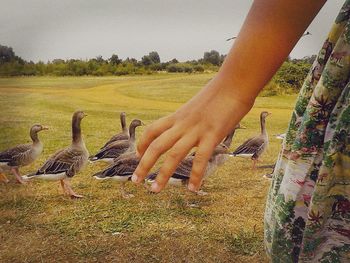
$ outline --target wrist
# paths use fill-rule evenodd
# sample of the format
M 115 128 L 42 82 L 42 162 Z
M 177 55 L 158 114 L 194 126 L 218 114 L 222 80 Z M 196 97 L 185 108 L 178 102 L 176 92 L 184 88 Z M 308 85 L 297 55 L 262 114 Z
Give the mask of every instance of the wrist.
M 225 100 L 232 101 L 232 105 L 238 105 L 235 107 L 239 107 L 240 111 L 244 111 L 246 114 L 253 106 L 256 98 L 259 93 L 253 90 L 255 89 L 249 88 L 243 80 L 236 80 L 227 74 L 219 72 L 209 84 L 215 93 L 222 97 L 224 101 Z

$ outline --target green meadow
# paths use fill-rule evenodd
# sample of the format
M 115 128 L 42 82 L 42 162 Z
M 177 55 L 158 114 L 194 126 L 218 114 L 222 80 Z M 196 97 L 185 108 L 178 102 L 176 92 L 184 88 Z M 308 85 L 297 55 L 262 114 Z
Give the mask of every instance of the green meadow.
M 9 174 L 10 184 L 0 184 L 0 262 L 218 262 L 266 262 L 263 244 L 263 219 L 264 205 L 270 181 L 262 177 L 269 169 L 252 170 L 250 159 L 230 158 L 206 182 L 203 189 L 210 194 L 203 196 L 197 196 L 180 187 L 168 187 L 159 195 L 150 195 L 143 187 L 127 184 L 127 190 L 136 196 L 132 199 L 122 199 L 117 182 L 97 182 L 90 175 L 104 168 L 105 164 L 89 164 L 86 169 L 73 178 L 72 187 L 78 193 L 84 195 L 83 199 L 73 200 L 63 195 L 58 182 L 34 181 L 26 185 L 17 184 L 13 176 Z M 55 151 L 70 144 L 71 138 L 71 115 L 76 110 L 84 110 L 89 116 L 82 121 L 82 129 L 86 145 L 90 153 L 94 153 L 114 134 L 120 130 L 119 113 L 125 110 L 128 122 L 137 117 L 147 124 L 176 110 L 212 78 L 213 74 L 157 74 L 145 76 L 113 77 L 54 77 L 0 78 L 0 151 L 17 144 L 29 142 L 29 128 L 36 122 L 50 127 L 38 135 L 44 144 L 44 152 L 35 163 L 20 170 L 23 175 L 35 170 Z M 262 157 L 261 165 L 274 164 L 282 142 L 272 135 L 285 132 L 297 95 L 282 95 L 270 97 L 258 97 L 253 109 L 241 122 L 247 129 L 237 131 L 231 145 L 232 150 L 245 140 L 259 132 L 259 113 L 265 109 L 273 114 L 267 118 L 267 127 L 270 138 L 270 147 Z M 144 126 L 137 129 L 137 137 L 141 134 Z

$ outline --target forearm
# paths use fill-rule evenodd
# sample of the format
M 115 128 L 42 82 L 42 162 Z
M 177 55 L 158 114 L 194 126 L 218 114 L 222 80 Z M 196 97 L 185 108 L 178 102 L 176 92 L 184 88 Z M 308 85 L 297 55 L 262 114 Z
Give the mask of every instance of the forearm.
M 255 0 L 249 12 L 238 36 L 225 61 L 215 79 L 214 80 L 223 84 L 218 86 L 224 86 L 230 88 L 230 94 L 243 102 L 252 104 L 259 92 L 273 76 L 280 66 L 284 61 L 306 29 L 324 4 L 326 0 L 311 0 L 307 1 L 303 0 Z

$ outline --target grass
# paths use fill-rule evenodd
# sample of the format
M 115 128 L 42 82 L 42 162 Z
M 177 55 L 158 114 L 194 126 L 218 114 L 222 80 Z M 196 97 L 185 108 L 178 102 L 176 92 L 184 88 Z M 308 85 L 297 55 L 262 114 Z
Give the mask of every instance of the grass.
M 251 161 L 244 159 L 230 159 L 205 183 L 204 190 L 209 192 L 209 196 L 195 196 L 181 188 L 169 187 L 158 195 L 150 195 L 143 189 L 130 184 L 127 189 L 137 196 L 129 201 L 119 195 L 119 185 L 111 182 L 96 182 L 90 175 L 102 168 L 104 164 L 90 165 L 72 180 L 73 188 L 86 197 L 80 200 L 71 200 L 63 196 L 58 183 L 37 181 L 24 186 L 16 184 L 12 175 L 10 184 L 0 184 L 0 262 L 34 262 L 43 261 L 90 262 L 98 261 L 127 262 L 265 262 L 263 246 L 263 210 L 269 182 L 260 176 L 270 170 L 251 171 Z M 35 163 L 20 170 L 24 174 L 34 170 L 41 165 L 50 154 L 70 143 L 70 121 L 73 110 L 82 109 L 89 115 L 81 124 L 88 149 L 92 154 L 112 135 L 119 130 L 119 111 L 126 111 L 128 120 L 139 118 L 148 123 L 175 110 L 205 84 L 213 75 L 207 74 L 181 75 L 164 74 L 160 75 L 129 77 L 99 77 L 65 78 L 41 77 L 0 79 L 0 150 L 29 140 L 28 131 L 33 122 L 50 126 L 50 131 L 39 133 L 44 145 L 44 152 Z M 266 124 L 271 135 L 285 131 L 294 104 L 295 96 L 285 95 L 273 97 L 258 97 L 254 109 L 241 121 L 248 129 L 237 131 L 233 141 L 232 150 L 259 130 L 258 116 L 263 109 L 272 112 Z M 270 149 L 263 157 L 263 164 L 271 164 L 275 161 L 281 142 L 271 136 Z M 139 136 L 142 128 L 137 131 Z

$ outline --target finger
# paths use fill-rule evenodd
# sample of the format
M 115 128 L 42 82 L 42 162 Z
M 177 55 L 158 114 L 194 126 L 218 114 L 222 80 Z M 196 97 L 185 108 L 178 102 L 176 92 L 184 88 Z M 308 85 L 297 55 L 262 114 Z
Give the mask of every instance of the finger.
M 140 157 L 143 155 L 151 143 L 160 135 L 170 128 L 173 124 L 172 118 L 168 116 L 159 119 L 147 127 L 142 134 L 138 144 L 137 147 L 137 152 Z
M 180 139 L 171 149 L 168 153 L 164 162 L 156 178 L 156 180 L 151 187 L 151 191 L 157 193 L 161 191 L 166 185 L 169 179 L 172 175 L 181 161 L 185 158 L 187 154 L 192 148 L 196 143 L 195 136 L 189 135 Z
M 178 141 L 181 136 L 181 132 L 175 127 L 165 131 L 164 133 L 157 138 L 150 144 L 145 152 L 142 157 L 132 177 L 132 181 L 136 183 L 141 182 L 147 176 L 149 171 L 157 161 L 160 155 L 168 150 Z
M 209 138 L 207 139 L 203 139 L 200 143 L 196 152 L 191 172 L 190 180 L 188 185 L 188 189 L 191 191 L 196 192 L 200 189 L 201 184 L 204 173 L 208 164 L 208 162 L 216 145 L 216 144 L 215 140 Z

